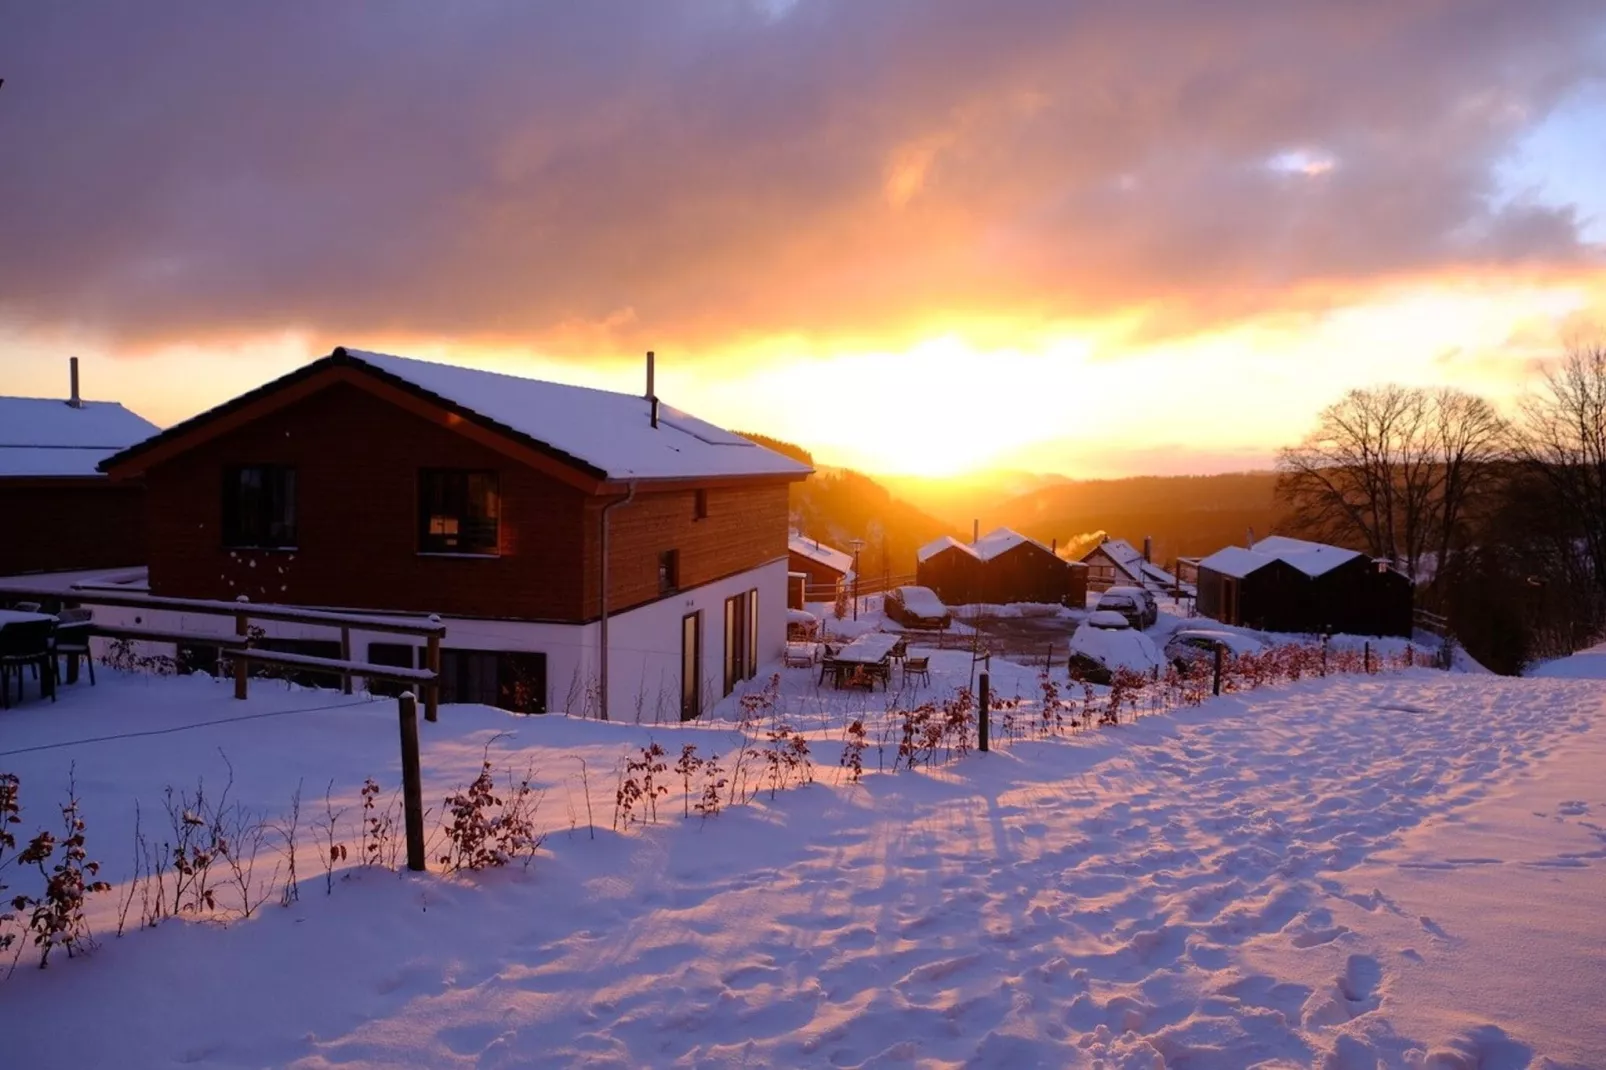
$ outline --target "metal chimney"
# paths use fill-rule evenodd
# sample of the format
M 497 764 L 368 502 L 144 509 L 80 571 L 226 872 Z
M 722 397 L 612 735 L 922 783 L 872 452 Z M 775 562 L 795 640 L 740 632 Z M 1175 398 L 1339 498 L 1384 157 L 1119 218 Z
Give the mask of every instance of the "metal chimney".
M 1152 563 L 1152 537 L 1146 535 L 1144 539 L 1143 548 L 1143 559 L 1145 563 Z
M 650 423 L 652 428 L 657 428 L 659 421 L 659 401 L 655 392 L 655 355 L 653 351 L 648 351 L 646 355 L 646 391 L 645 396 L 650 402 Z
M 655 370 L 654 366 L 655 360 L 655 355 L 653 351 L 648 351 L 646 355 L 646 391 L 644 396 L 649 399 L 655 398 L 655 385 L 654 378 Z
M 1247 548 L 1253 549 L 1255 542 L 1255 535 L 1252 525 L 1247 530 Z
M 655 395 L 650 400 L 650 417 L 651 427 L 657 428 L 659 423 L 659 400 Z
M 1057 537 L 1054 537 L 1051 542 L 1051 550 L 1057 557 Z
M 67 403 L 72 407 L 81 409 L 82 403 L 80 394 L 79 361 L 75 355 L 69 358 L 70 376 L 70 397 Z
M 979 540 L 979 519 L 973 519 L 973 526 L 972 545 L 976 544 Z

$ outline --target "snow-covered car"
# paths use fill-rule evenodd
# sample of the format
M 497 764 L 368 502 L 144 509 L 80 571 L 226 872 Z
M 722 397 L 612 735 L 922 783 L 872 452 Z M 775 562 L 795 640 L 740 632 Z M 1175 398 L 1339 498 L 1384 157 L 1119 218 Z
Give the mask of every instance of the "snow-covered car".
M 1115 670 L 1123 668 L 1145 673 L 1151 672 L 1162 663 L 1161 654 L 1151 639 L 1141 631 L 1133 627 L 1122 613 L 1111 609 L 1092 612 L 1071 637 L 1069 667 L 1073 674 L 1097 684 L 1110 684 Z
M 1202 670 L 1212 670 L 1216 648 L 1221 647 L 1228 654 L 1235 656 L 1259 652 L 1263 644 L 1243 634 L 1225 630 L 1198 628 L 1183 628 L 1173 634 L 1164 647 L 1164 658 L 1184 674 Z
M 888 618 L 904 626 L 916 628 L 947 629 L 952 621 L 952 613 L 931 589 L 919 586 L 904 586 L 890 589 L 884 597 L 883 611 Z
M 1113 611 L 1122 614 L 1134 628 L 1142 629 L 1152 626 L 1158 619 L 1158 606 L 1153 594 L 1144 588 L 1133 586 L 1112 586 L 1101 595 L 1095 608 L 1100 611 Z

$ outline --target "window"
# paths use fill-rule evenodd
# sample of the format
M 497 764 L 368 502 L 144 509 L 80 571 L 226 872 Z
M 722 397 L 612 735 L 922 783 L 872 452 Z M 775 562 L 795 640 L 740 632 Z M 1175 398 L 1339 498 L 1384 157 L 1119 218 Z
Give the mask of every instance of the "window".
M 747 617 L 748 635 L 746 649 L 746 676 L 750 679 L 757 677 L 758 627 L 758 592 L 756 588 L 750 590 L 747 595 Z
M 425 470 L 420 473 L 419 513 L 419 552 L 495 555 L 499 548 L 499 498 L 497 473 L 485 471 L 446 470 Z
M 440 680 L 442 703 L 477 703 L 520 713 L 546 713 L 546 656 L 541 653 L 442 649 Z
M 723 681 L 725 694 L 729 695 L 740 680 L 751 678 L 756 675 L 756 590 L 726 598 L 724 609 L 724 627 L 725 651 Z
M 678 550 L 672 550 L 661 551 L 659 558 L 658 576 L 660 597 L 668 596 L 677 592 L 680 588 L 679 559 Z
M 225 546 L 244 548 L 288 548 L 296 546 L 296 471 L 294 467 L 274 465 L 233 466 L 224 471 L 222 536 Z
M 694 519 L 699 520 L 706 519 L 709 514 L 708 490 L 700 489 L 694 492 Z

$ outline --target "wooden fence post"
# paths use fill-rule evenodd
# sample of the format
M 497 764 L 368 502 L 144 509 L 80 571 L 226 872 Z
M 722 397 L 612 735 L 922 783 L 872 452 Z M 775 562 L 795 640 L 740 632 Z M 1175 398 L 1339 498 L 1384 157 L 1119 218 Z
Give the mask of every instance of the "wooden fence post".
M 424 871 L 426 867 L 418 728 L 416 710 L 416 697 L 410 692 L 404 692 L 398 699 L 400 726 L 405 833 L 408 869 L 416 872 Z
M 1223 658 L 1224 646 L 1218 642 L 1214 647 L 1213 695 L 1217 696 L 1221 695 L 1221 681 L 1223 669 Z
M 245 700 L 248 696 L 248 677 L 249 669 L 248 660 L 243 656 L 236 656 L 234 660 L 234 668 L 235 700 Z M 236 635 L 245 641 L 240 652 L 243 655 L 245 647 L 249 647 L 249 621 L 247 613 L 242 611 L 235 615 Z M 235 601 L 243 604 L 249 601 L 248 596 L 240 595 Z
M 436 677 L 427 686 L 425 697 L 425 720 L 435 723 L 438 719 L 438 708 L 440 688 L 440 638 L 438 633 L 428 636 L 426 647 L 426 666 Z M 434 614 L 429 617 L 431 623 L 438 624 L 440 618 Z
M 350 662 L 352 654 L 350 630 L 349 626 L 342 626 L 341 631 L 341 657 L 343 661 Z M 348 670 L 342 674 L 342 693 L 350 696 L 353 692 L 352 673 Z
M 990 694 L 990 678 L 988 673 L 984 672 L 979 676 L 978 707 L 978 750 L 984 753 L 989 751 L 989 716 Z

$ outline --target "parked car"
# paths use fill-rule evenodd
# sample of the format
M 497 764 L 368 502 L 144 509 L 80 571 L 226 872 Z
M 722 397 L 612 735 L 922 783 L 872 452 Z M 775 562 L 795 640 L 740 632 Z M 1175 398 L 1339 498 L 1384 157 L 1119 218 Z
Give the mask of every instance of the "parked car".
M 1101 595 L 1095 608 L 1101 611 L 1114 611 L 1122 614 L 1134 628 L 1143 629 L 1156 623 L 1158 616 L 1158 605 L 1152 592 L 1137 586 L 1112 586 Z
M 1110 684 L 1115 670 L 1123 668 L 1146 673 L 1161 665 L 1161 654 L 1151 639 L 1141 631 L 1133 627 L 1124 614 L 1113 610 L 1094 611 L 1071 637 L 1069 667 L 1072 674 L 1096 684 Z
M 885 594 L 883 609 L 888 618 L 907 627 L 927 629 L 947 629 L 952 621 L 952 613 L 930 588 L 918 586 L 904 586 L 891 589 Z
M 1164 647 L 1165 658 L 1185 675 L 1198 671 L 1212 671 L 1217 646 L 1224 648 L 1227 653 L 1234 656 L 1258 652 L 1263 648 L 1260 642 L 1242 634 L 1224 630 L 1200 628 L 1183 628 L 1173 634 Z

